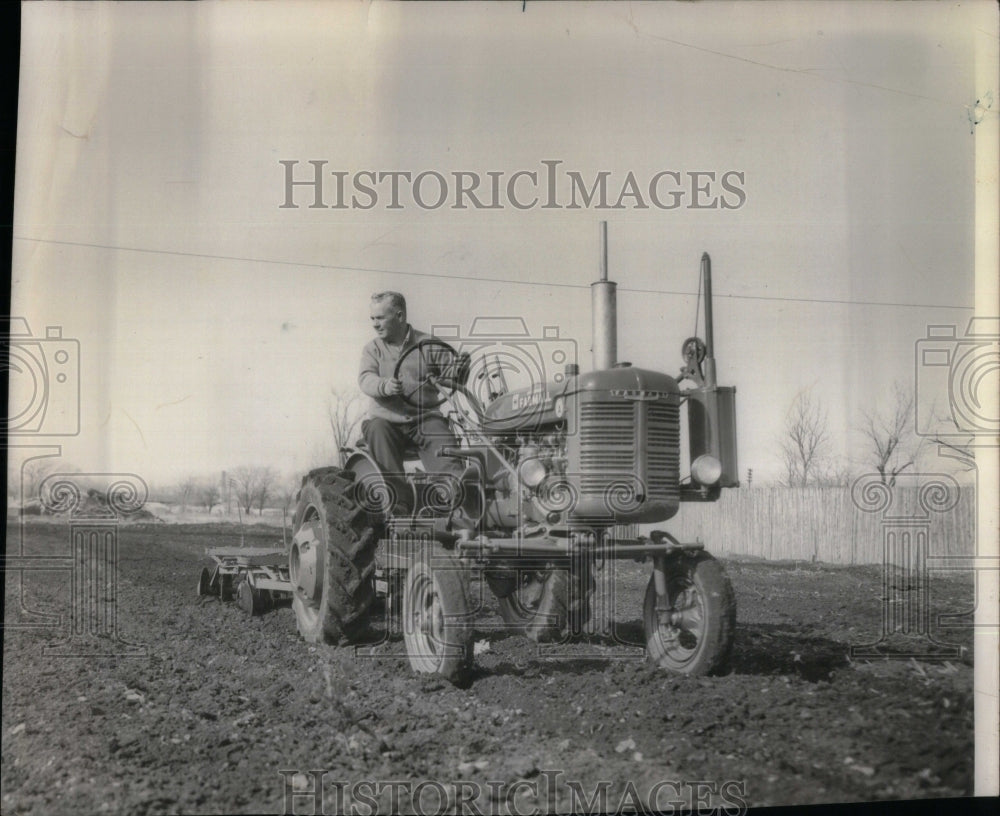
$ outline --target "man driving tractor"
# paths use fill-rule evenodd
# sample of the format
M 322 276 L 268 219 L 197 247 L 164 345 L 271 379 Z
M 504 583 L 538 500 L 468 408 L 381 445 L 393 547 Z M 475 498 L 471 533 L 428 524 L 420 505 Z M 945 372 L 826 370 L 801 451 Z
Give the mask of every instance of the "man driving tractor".
M 471 593 L 470 571 L 475 570 L 492 595 L 505 626 L 539 642 L 601 631 L 602 619 L 591 624 L 591 600 L 597 584 L 595 574 L 609 558 L 652 559 L 653 567 L 641 605 L 646 652 L 659 666 L 679 674 L 702 675 L 727 671 L 735 626 L 735 597 L 723 567 L 697 542 L 684 542 L 661 528 L 640 536 L 621 527 L 669 521 L 686 501 L 717 501 L 724 487 L 737 487 L 735 388 L 717 385 L 712 340 L 710 258 L 702 255 L 706 337 L 685 341 L 680 376 L 617 362 L 614 285 L 604 274 L 594 285 L 594 369 L 582 375 L 572 363 L 543 384 L 492 393 L 484 404 L 468 385 L 471 360 L 444 341 L 418 331 L 408 324 L 404 297 L 391 291 L 372 296 L 371 317 L 376 337 L 364 347 L 359 374 L 360 389 L 373 400 L 363 432 L 366 445 L 346 449 L 343 465 L 315 468 L 305 476 L 297 498 L 288 570 L 298 631 L 310 642 L 357 640 L 363 636 L 374 593 L 383 591 L 388 615 L 398 614 L 413 669 L 461 681 L 472 665 L 477 605 Z M 685 421 L 689 473 L 683 473 L 681 457 Z M 404 472 L 403 465 L 419 456 L 425 469 Z M 485 367 L 472 382 L 487 386 Z
M 395 500 L 393 512 L 397 517 L 413 513 L 413 494 L 404 477 L 403 460 L 408 448 L 415 447 L 426 473 L 444 475 L 452 495 L 456 492 L 447 473 L 461 480 L 466 469 L 463 460 L 442 454 L 442 449 L 459 446 L 446 418 L 436 409 L 441 400 L 435 386 L 427 380 L 429 375 L 455 378 L 461 376 L 461 364 L 441 346 L 429 345 L 405 356 L 397 373 L 395 366 L 406 351 L 432 337 L 408 324 L 405 297 L 398 292 L 386 291 L 371 295 L 370 316 L 376 335 L 363 349 L 358 382 L 362 392 L 371 398 L 369 415 L 362 425 L 362 432 L 369 451 L 381 470 Z

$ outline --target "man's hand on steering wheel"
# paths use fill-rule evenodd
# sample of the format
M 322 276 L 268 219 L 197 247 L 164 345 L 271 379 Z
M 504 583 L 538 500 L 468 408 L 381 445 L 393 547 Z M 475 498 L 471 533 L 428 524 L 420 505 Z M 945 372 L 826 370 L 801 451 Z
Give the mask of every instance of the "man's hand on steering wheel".
M 400 383 L 399 390 L 393 392 L 411 405 L 424 410 L 437 408 L 446 400 L 446 396 L 424 400 L 420 399 L 420 392 L 428 386 L 440 386 L 444 388 L 451 386 L 451 382 L 435 373 L 435 369 L 443 371 L 453 366 L 459 355 L 449 344 L 436 338 L 428 338 L 421 341 L 405 350 L 400 356 L 395 366 L 391 383 Z M 399 379 L 402 366 L 407 357 L 417 351 L 421 357 L 421 377 L 415 386 L 403 385 Z M 425 360 L 423 349 L 430 346 L 440 347 L 448 356 L 447 361 L 433 360 Z
M 392 396 L 401 395 L 403 391 L 403 384 L 399 379 L 391 378 L 384 381 L 382 388 L 385 396 Z

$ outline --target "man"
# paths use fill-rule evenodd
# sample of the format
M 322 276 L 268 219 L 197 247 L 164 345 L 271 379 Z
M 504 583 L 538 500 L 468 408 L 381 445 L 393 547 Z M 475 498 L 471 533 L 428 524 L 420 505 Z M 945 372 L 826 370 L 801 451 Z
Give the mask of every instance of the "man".
M 425 471 L 429 473 L 449 473 L 461 478 L 466 464 L 463 460 L 440 455 L 441 448 L 457 447 L 458 443 L 447 422 L 434 405 L 439 399 L 436 387 L 428 384 L 418 388 L 430 372 L 441 375 L 446 364 L 454 362 L 440 346 L 430 346 L 410 353 L 404 361 L 398 378 L 393 377 L 395 366 L 405 351 L 431 336 L 413 328 L 407 321 L 405 298 L 399 292 L 386 291 L 372 295 L 369 314 L 376 336 L 363 349 L 358 383 L 362 391 L 372 399 L 369 417 L 363 424 L 363 434 L 370 452 L 397 496 L 394 513 L 400 515 L 412 514 L 412 494 L 403 477 L 403 453 L 411 443 L 416 445 Z

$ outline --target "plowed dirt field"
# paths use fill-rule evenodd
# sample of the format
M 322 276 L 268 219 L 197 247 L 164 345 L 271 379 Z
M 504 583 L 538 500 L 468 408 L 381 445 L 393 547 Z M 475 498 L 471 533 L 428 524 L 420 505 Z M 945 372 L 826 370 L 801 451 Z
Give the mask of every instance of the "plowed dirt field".
M 963 647 L 957 659 L 851 660 L 850 647 L 880 640 L 885 610 L 910 604 L 907 587 L 892 587 L 888 600 L 881 569 L 723 559 L 737 597 L 737 629 L 731 674 L 710 678 L 671 677 L 642 660 L 641 605 L 649 565 L 618 561 L 613 580 L 615 629 L 567 644 L 540 646 L 504 630 L 488 592 L 478 613 L 476 669 L 465 689 L 411 671 L 398 635 L 358 648 L 309 645 L 299 637 L 288 605 L 251 619 L 234 604 L 195 595 L 206 547 L 239 545 L 239 528 L 223 525 L 128 524 L 119 526 L 115 636 L 96 645 L 119 656 L 71 658 L 60 644 L 93 648 L 87 635 L 74 635 L 74 588 L 69 528 L 65 523 L 33 522 L 8 528 L 8 551 L 55 558 L 56 569 L 6 573 L 2 734 L 2 809 L 5 814 L 321 812 L 520 813 L 618 809 L 621 805 L 662 810 L 708 803 L 730 807 L 971 795 L 973 780 L 972 638 L 968 628 L 939 629 L 936 614 L 968 612 L 974 606 L 973 583 L 965 576 L 934 576 L 925 597 L 933 637 Z M 280 543 L 280 530 L 253 526 L 246 533 L 248 547 Z M 930 640 L 920 631 L 889 645 L 928 651 Z M 24 629 L 41 613 L 61 615 L 60 622 Z M 385 624 L 377 609 L 373 617 L 375 639 Z

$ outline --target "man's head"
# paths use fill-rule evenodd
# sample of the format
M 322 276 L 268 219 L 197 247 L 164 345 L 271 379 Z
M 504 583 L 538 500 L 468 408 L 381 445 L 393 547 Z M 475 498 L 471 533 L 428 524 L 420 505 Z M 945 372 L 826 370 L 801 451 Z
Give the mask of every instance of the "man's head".
M 372 323 L 377 335 L 384 341 L 395 344 L 400 343 L 406 336 L 407 325 L 406 304 L 405 299 L 401 293 L 390 291 L 384 291 L 372 295 L 370 307 L 370 314 Z

